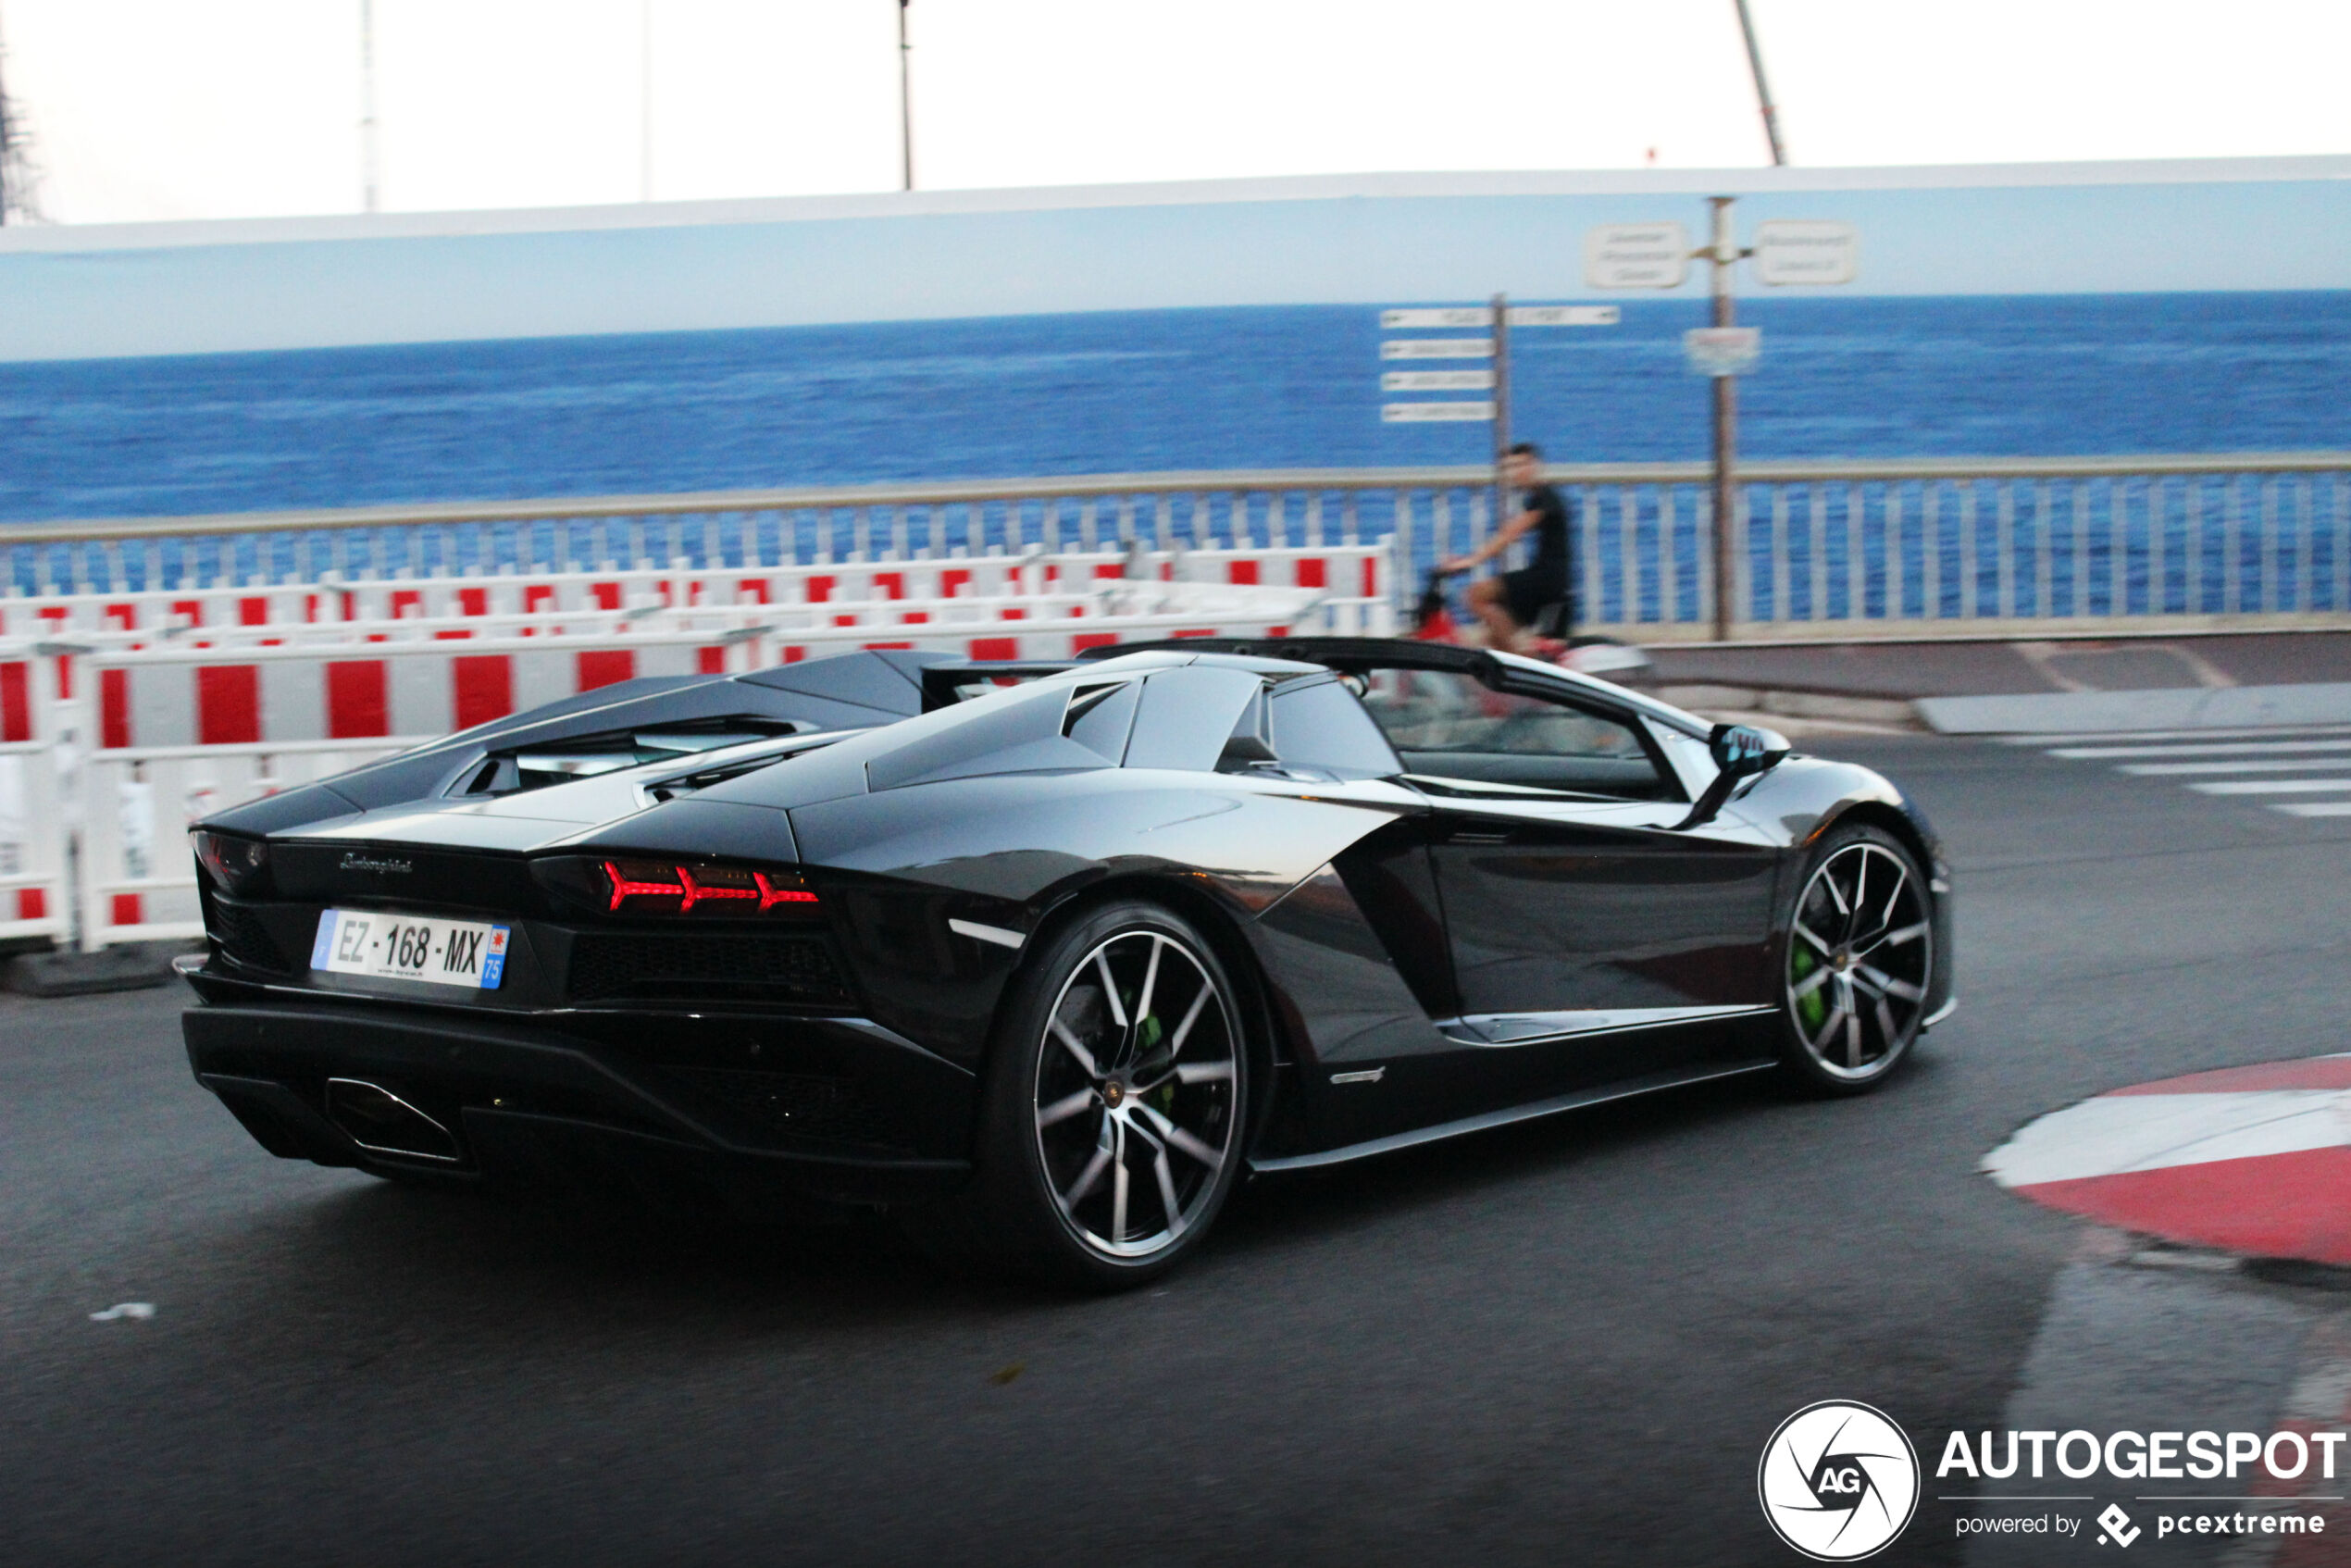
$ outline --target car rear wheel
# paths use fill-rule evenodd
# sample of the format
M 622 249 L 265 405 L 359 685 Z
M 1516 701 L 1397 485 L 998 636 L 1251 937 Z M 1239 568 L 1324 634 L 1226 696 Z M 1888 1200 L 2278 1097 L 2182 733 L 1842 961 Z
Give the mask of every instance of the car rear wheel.
M 1914 854 L 1897 840 L 1874 828 L 1857 826 L 1835 831 L 1815 852 L 1783 941 L 1782 1058 L 1795 1076 L 1816 1090 L 1841 1095 L 1867 1091 L 1890 1076 L 1919 1035 L 1935 963 L 1928 886 Z
M 1124 1288 L 1158 1276 L 1200 1242 L 1228 1195 L 1241 1160 L 1250 1080 L 1243 1017 L 1233 985 L 1210 943 L 1182 916 L 1151 902 L 1124 902 L 1100 909 L 1047 938 L 1014 978 L 1003 1008 L 986 1080 L 974 1191 L 981 1246 L 1033 1276 L 1099 1289 Z

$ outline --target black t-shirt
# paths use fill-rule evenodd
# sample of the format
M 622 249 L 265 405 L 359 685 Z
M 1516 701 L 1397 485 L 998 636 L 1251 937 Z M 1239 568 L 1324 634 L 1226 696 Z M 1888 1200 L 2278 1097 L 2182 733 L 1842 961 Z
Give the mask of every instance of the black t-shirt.
M 1539 516 L 1530 532 L 1535 543 L 1528 569 L 1566 581 L 1570 569 L 1569 534 L 1571 516 L 1570 506 L 1554 487 L 1540 483 L 1524 492 L 1523 509 L 1536 511 Z

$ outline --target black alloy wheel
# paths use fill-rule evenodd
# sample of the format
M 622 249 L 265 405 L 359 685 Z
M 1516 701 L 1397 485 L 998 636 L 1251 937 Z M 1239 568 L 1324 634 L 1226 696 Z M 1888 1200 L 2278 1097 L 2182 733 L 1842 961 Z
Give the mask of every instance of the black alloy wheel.
M 1911 852 L 1889 835 L 1864 825 L 1833 832 L 1813 855 L 1784 940 L 1782 1058 L 1797 1077 L 1815 1089 L 1839 1094 L 1863 1092 L 1886 1078 L 1905 1057 L 1919 1033 L 1934 976 L 1934 937 L 1926 877 Z
M 1097 1289 L 1122 1289 L 1155 1277 L 1196 1246 L 1222 1207 L 1241 1164 L 1249 1091 L 1248 1041 L 1238 995 L 1213 949 L 1188 921 L 1163 906 L 1138 901 L 1106 905 L 1043 938 L 1008 988 L 987 1073 L 973 1196 L 979 1248 L 1035 1276 Z

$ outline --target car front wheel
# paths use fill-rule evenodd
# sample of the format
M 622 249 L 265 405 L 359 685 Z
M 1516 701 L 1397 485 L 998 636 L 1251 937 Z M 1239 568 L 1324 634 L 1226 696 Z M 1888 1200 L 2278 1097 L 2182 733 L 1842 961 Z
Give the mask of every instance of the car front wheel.
M 1814 853 L 1783 943 L 1782 1059 L 1797 1077 L 1818 1091 L 1839 1094 L 1863 1092 L 1884 1080 L 1905 1057 L 1919 1033 L 1935 963 L 1929 888 L 1915 856 L 1897 840 L 1872 827 L 1857 826 L 1835 831 Z

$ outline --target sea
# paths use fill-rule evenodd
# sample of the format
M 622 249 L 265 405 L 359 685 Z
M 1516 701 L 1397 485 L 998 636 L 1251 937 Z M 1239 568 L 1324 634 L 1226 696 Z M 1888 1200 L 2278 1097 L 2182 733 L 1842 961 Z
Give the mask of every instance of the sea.
M 438 501 L 1158 470 L 1477 463 L 1491 450 L 1484 424 L 1383 422 L 1382 330 L 1375 306 L 1290 305 L 1076 314 L 0 365 L 0 523 Z M 1741 385 L 1740 448 L 1748 457 L 2117 454 L 2351 447 L 2351 291 L 2050 296 L 1741 299 L 1740 321 L 1762 329 L 1762 360 Z M 1524 329 L 1512 333 L 1513 431 L 1562 461 L 1696 460 L 1709 451 L 1707 383 L 1683 366 L 1681 333 L 1704 322 L 1703 301 L 1630 301 L 1614 327 Z

